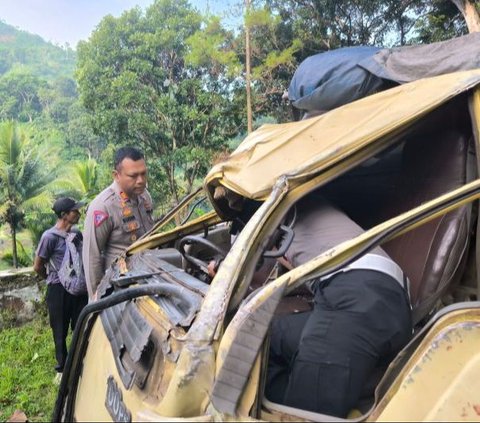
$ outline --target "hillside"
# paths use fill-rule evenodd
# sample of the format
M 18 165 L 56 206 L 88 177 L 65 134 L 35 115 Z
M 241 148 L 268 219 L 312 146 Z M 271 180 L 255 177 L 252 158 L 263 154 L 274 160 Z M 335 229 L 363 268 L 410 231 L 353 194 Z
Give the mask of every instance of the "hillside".
M 74 71 L 76 59 L 76 52 L 70 48 L 60 47 L 45 41 L 39 36 L 18 29 L 0 20 L 0 77 L 16 66 L 25 67 L 35 76 L 48 80 L 53 80 L 59 77 L 72 77 Z

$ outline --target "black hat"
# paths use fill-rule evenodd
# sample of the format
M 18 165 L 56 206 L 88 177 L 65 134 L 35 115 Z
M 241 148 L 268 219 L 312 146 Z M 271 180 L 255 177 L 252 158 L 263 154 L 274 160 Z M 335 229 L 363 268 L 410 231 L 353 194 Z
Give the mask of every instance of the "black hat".
M 57 199 L 53 205 L 52 209 L 58 217 L 61 217 L 62 212 L 66 212 L 65 213 L 69 212 L 73 210 L 77 210 L 84 206 L 84 202 L 78 202 L 71 198 L 67 197 L 62 197 L 58 199 Z

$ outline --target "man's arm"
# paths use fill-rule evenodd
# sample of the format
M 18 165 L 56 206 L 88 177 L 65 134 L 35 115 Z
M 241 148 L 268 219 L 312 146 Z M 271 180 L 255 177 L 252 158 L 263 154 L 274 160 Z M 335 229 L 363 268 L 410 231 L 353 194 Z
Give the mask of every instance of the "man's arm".
M 55 249 L 56 241 L 56 237 L 51 235 L 46 231 L 42 236 L 35 252 L 35 256 L 34 263 L 33 267 L 35 272 L 43 279 L 47 279 L 47 265 Z
M 47 277 L 46 267 L 47 261 L 37 255 L 36 255 L 34 260 L 34 264 L 33 266 L 34 270 L 42 279 L 46 279 Z
M 87 211 L 84 227 L 83 242 L 83 248 L 82 252 L 84 269 L 89 297 L 91 300 L 95 298 L 97 287 L 105 272 L 105 263 L 104 252 L 110 236 L 111 231 L 113 227 L 112 219 L 109 215 L 104 205 L 94 201 L 89 207 Z

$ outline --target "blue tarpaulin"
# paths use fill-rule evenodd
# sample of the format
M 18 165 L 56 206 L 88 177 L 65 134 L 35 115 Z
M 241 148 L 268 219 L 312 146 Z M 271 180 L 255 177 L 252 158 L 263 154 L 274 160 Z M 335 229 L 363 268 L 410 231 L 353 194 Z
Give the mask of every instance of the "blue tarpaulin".
M 480 33 L 473 33 L 446 41 L 421 45 L 386 48 L 363 46 L 342 48 L 321 53 L 308 57 L 299 66 L 293 77 L 288 90 L 288 97 L 295 108 L 307 111 L 327 111 L 392 86 L 392 84 L 400 84 L 428 77 L 464 70 L 480 68 Z
M 369 58 L 382 49 L 375 47 L 360 46 L 337 49 L 317 54 L 309 57 L 300 64 L 294 75 L 288 90 L 288 98 L 296 108 L 304 110 L 329 110 L 363 97 L 379 90 L 383 84 L 383 79 L 372 74 L 358 64 L 365 59 Z

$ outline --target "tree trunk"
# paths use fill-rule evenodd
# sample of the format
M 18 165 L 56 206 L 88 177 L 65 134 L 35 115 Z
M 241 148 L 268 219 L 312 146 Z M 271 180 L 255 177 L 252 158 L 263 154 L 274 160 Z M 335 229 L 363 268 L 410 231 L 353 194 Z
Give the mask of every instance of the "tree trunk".
M 480 32 L 480 17 L 478 13 L 476 8 L 475 1 L 467 0 L 451 0 L 456 6 L 464 16 L 468 29 L 470 33 L 475 32 Z
M 16 235 L 16 231 L 14 222 L 10 224 L 11 228 L 12 242 L 12 256 L 13 266 L 14 268 L 18 268 L 18 257 L 17 250 Z
M 246 54 L 246 83 L 247 121 L 247 129 L 248 133 L 251 133 L 253 129 L 252 109 L 251 92 L 251 59 L 250 36 L 250 30 L 249 25 L 245 25 L 245 32 L 246 42 L 245 46 Z M 246 14 L 248 14 L 250 7 L 250 0 L 245 0 Z

